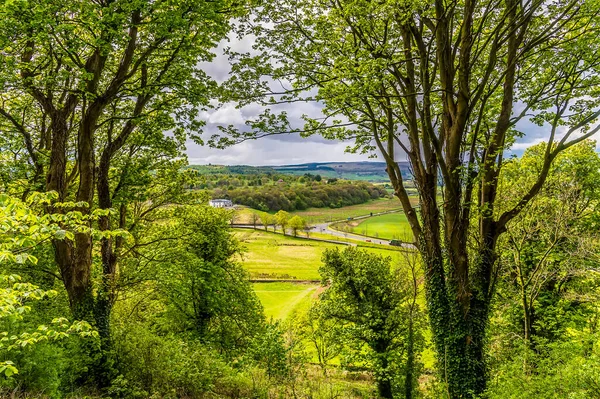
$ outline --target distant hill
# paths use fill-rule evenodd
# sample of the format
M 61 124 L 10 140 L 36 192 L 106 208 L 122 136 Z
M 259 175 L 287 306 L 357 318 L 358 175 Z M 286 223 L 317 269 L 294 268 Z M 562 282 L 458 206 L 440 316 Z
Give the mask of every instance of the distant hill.
M 215 174 L 219 173 L 230 174 L 245 174 L 282 173 L 294 175 L 303 175 L 307 173 L 314 174 L 318 174 L 326 178 L 339 178 L 351 180 L 358 180 L 374 182 L 389 182 L 389 178 L 385 170 L 387 165 L 383 162 L 370 162 L 338 162 L 310 163 L 290 165 L 270 166 L 224 165 L 190 165 L 189 167 L 203 174 Z M 402 174 L 405 179 L 411 179 L 411 174 L 408 162 L 399 162 L 399 164 Z
M 271 168 L 281 173 L 300 174 L 308 173 L 317 174 L 326 177 L 335 177 L 353 180 L 363 180 L 375 182 L 388 182 L 389 178 L 385 170 L 387 165 L 383 162 L 329 162 L 325 163 L 310 163 L 294 165 L 288 165 L 274 166 Z M 400 162 L 399 165 L 404 178 L 410 179 L 411 175 L 408 162 Z

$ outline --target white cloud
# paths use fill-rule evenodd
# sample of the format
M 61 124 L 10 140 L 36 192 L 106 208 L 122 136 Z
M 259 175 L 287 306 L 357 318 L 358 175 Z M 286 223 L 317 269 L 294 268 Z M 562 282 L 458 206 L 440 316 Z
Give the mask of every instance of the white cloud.
M 230 165 L 234 164 L 255 165 L 275 165 L 294 164 L 311 162 L 358 161 L 369 160 L 367 155 L 344 153 L 348 143 L 340 142 L 318 142 L 306 140 L 299 142 L 284 141 L 272 138 L 265 138 L 253 141 L 247 141 L 230 147 L 224 150 L 214 149 L 188 142 L 188 155 L 190 164 L 225 164 Z
M 229 125 L 229 124 L 240 125 L 244 124 L 246 119 L 243 115 L 241 110 L 236 108 L 234 104 L 230 103 L 219 108 L 215 111 L 209 114 L 208 123 L 216 124 Z
M 528 148 L 535 145 L 543 142 L 547 142 L 547 139 L 539 138 L 536 139 L 532 141 L 522 142 L 517 142 L 512 145 L 510 149 L 512 151 L 523 151 Z

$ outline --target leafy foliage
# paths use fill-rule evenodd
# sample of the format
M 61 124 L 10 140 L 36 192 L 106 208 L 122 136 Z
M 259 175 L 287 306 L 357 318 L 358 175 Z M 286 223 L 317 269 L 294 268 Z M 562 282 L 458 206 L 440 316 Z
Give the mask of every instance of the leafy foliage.
M 335 330 L 343 334 L 345 344 L 350 348 L 349 361 L 353 364 L 361 364 L 373 372 L 377 379 L 379 395 L 385 398 L 394 398 L 394 387 L 399 385 L 406 372 L 413 369 L 415 365 L 407 362 L 407 347 L 415 344 L 419 340 L 407 333 L 414 328 L 413 319 L 417 317 L 414 301 L 417 293 L 411 290 L 409 280 L 402 277 L 403 270 L 391 268 L 389 259 L 350 247 L 342 252 L 338 250 L 327 250 L 323 256 L 324 265 L 320 270 L 323 279 L 322 284 L 328 288 L 321 295 L 318 310 L 327 319 L 334 319 L 343 325 Z

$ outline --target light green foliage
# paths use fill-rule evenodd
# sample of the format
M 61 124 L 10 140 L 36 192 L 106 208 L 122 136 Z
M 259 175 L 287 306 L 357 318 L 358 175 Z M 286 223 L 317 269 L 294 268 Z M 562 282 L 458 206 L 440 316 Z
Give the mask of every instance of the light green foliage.
M 48 203 L 54 197 L 50 195 L 35 194 L 29 197 L 28 204 L 3 194 L 0 197 L 0 267 L 5 270 L 12 264 L 25 266 L 37 263 L 38 259 L 29 253 L 45 242 L 52 239 L 72 240 L 73 233 L 65 228 L 77 228 L 81 220 L 81 214 L 46 215 L 40 216 L 35 208 Z M 97 337 L 97 333 L 87 322 L 79 321 L 72 323 L 62 317 L 53 319 L 49 325 L 40 325 L 33 331 L 23 330 L 23 323 L 32 309 L 32 304 L 37 301 L 50 300 L 57 295 L 56 291 L 42 289 L 34 284 L 23 282 L 19 275 L 5 275 L 0 277 L 0 353 L 10 358 L 12 352 L 19 351 L 41 342 L 55 341 L 74 335 L 82 337 Z M 0 373 L 8 378 L 19 372 L 14 362 L 5 359 L 0 365 Z
M 266 231 L 269 226 L 273 225 L 273 229 L 275 230 L 275 224 L 276 220 L 275 220 L 274 216 L 270 215 L 271 214 L 263 213 L 260 218 L 262 223 L 265 230 Z
M 300 336 L 306 340 L 312 352 L 316 354 L 316 359 L 322 370 L 323 375 L 327 376 L 327 370 L 330 362 L 339 356 L 344 347 L 344 337 L 343 333 L 344 321 L 337 318 L 327 318 L 318 302 L 311 302 L 308 309 L 297 313 L 294 321 L 299 331 Z
M 580 399 L 594 399 L 600 397 L 600 352 L 598 332 L 590 333 L 580 333 L 568 340 L 546 345 L 543 351 L 534 351 L 523 346 L 516 348 L 514 357 L 499 363 L 486 397 L 493 399 L 534 399 L 538 398 L 559 399 L 565 398 Z M 536 365 L 535 372 L 524 374 L 524 367 L 527 363 Z
M 417 327 L 410 323 L 416 316 L 417 308 L 415 308 L 416 292 L 411 292 L 411 281 L 403 276 L 404 270 L 391 268 L 390 258 L 384 258 L 350 247 L 343 251 L 329 250 L 324 253 L 323 259 L 324 263 L 320 270 L 322 277 L 322 283 L 326 288 L 321 295 L 317 311 L 326 319 L 336 319 L 341 325 L 335 329 L 343 334 L 345 344 L 349 351 L 349 361 L 353 364 L 362 364 L 369 368 L 376 376 L 380 396 L 387 398 L 394 398 L 395 387 L 408 371 L 414 369 L 414 364 L 407 364 L 406 356 L 409 345 L 415 345 L 415 336 L 410 336 L 408 332 Z
M 294 236 L 297 236 L 299 230 L 303 230 L 307 228 L 308 226 L 307 221 L 297 215 L 295 215 L 289 219 L 289 225 L 292 230 Z
M 600 277 L 595 271 L 600 263 L 598 256 L 599 237 L 597 228 L 600 194 L 600 158 L 595 150 L 595 142 L 585 141 L 568 149 L 557 157 L 540 192 L 511 223 L 500 246 L 501 266 L 498 287 L 501 299 L 495 303 L 492 324 L 493 329 L 491 359 L 494 378 L 499 378 L 503 383 L 492 387 L 494 394 L 516 397 L 515 384 L 522 378 L 532 390 L 523 391 L 523 397 L 531 397 L 538 389 L 541 397 L 561 397 L 568 390 L 582 394 L 583 385 L 588 378 L 587 369 L 597 363 L 596 349 L 590 338 L 597 330 Z M 505 207 L 514 206 L 514 200 L 536 175 L 543 161 L 544 148 L 538 145 L 528 149 L 521 158 L 508 161 L 503 171 L 501 184 Z M 571 386 L 557 387 L 557 382 L 550 376 L 559 369 L 568 375 L 562 378 L 573 381 Z M 576 349 L 581 343 L 588 341 L 588 349 Z M 560 355 L 566 358 L 557 362 Z
M 280 226 L 284 235 L 286 234 L 286 229 L 289 224 L 289 222 L 290 216 L 288 212 L 281 210 L 274 215 L 276 223 Z

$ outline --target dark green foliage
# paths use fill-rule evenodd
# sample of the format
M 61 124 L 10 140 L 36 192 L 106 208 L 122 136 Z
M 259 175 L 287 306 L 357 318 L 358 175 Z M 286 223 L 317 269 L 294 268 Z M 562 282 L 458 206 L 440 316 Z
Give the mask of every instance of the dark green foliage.
M 248 274 L 237 260 L 241 250 L 229 231 L 230 212 L 205 206 L 183 206 L 164 211 L 159 222 L 153 224 L 145 234 L 145 240 L 157 242 L 140 253 L 156 257 L 151 266 L 156 291 L 165 299 L 168 315 L 173 321 L 176 328 L 181 331 L 192 332 L 201 341 L 213 345 L 221 351 L 231 355 L 236 354 L 248 346 L 253 337 L 262 330 L 264 323 L 261 305 L 248 280 Z
M 330 184 L 313 182 L 305 185 L 276 184 L 267 186 L 238 188 L 223 190 L 218 189 L 213 192 L 212 196 L 216 198 L 229 198 L 235 203 L 266 211 L 273 211 L 284 210 L 288 211 L 301 210 L 314 207 L 318 208 L 329 207 L 333 208 L 364 203 L 370 200 L 386 196 L 386 192 L 383 188 L 367 183 L 357 183 L 345 181 L 340 181 Z

